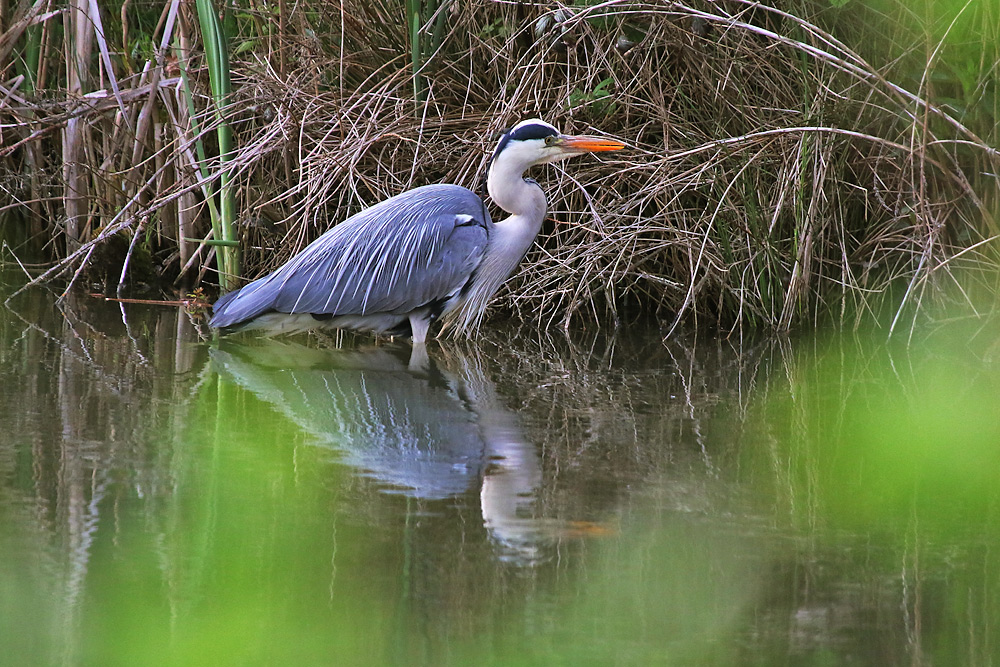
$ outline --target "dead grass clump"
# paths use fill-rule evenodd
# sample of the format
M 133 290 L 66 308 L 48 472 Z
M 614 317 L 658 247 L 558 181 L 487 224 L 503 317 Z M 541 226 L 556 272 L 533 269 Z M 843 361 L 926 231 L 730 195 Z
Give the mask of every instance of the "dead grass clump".
M 997 152 L 933 98 L 929 83 L 936 55 L 915 57 L 897 15 L 850 6 L 833 10 L 828 2 L 765 5 L 737 0 L 700 3 L 614 1 L 574 5 L 477 2 L 428 4 L 414 41 L 399 2 L 335 3 L 307 0 L 272 13 L 242 8 L 231 23 L 233 101 L 226 113 L 236 135 L 235 175 L 246 279 L 273 269 L 338 220 L 409 187 L 446 180 L 478 189 L 496 133 L 520 119 L 538 114 L 569 132 L 601 132 L 623 139 L 633 148 L 608 159 L 589 158 L 539 176 L 550 198 L 550 221 L 497 307 L 544 326 L 621 321 L 638 313 L 656 313 L 669 329 L 685 319 L 727 327 L 756 326 L 784 329 L 836 314 L 844 324 L 888 312 L 892 327 L 918 315 L 929 303 L 958 296 L 974 303 L 979 288 L 994 292 L 996 182 Z M 132 235 L 143 220 L 154 263 L 164 276 L 213 281 L 210 247 L 181 240 L 209 235 L 203 206 L 215 196 L 207 91 L 190 18 L 181 6 L 171 39 L 156 39 L 185 46 L 175 64 L 157 54 L 143 77 L 118 79 L 121 95 L 106 94 L 82 110 L 50 109 L 33 97 L 1 112 L 15 139 L 0 150 L 0 168 L 26 175 L 40 154 L 49 165 L 47 180 L 58 183 L 51 141 L 73 114 L 87 122 L 87 221 L 79 250 L 69 244 L 59 269 L 77 268 L 89 255 L 88 246 L 113 234 Z M 45 187 L 23 180 L 34 221 L 66 198 L 65 183 Z M 149 109 L 156 122 L 140 139 L 128 132 Z M 869 43 L 885 49 L 877 66 L 858 55 Z M 177 74 L 189 73 L 192 104 L 184 101 Z M 924 63 L 915 83 L 901 63 Z M 857 46 L 847 47 L 835 34 L 847 35 Z

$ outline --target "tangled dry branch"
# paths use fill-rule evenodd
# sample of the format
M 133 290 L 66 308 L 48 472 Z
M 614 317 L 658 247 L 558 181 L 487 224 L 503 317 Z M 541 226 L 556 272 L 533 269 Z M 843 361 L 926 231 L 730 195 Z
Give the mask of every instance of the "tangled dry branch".
M 236 174 L 247 279 L 272 269 L 339 220 L 377 201 L 419 184 L 448 181 L 478 189 L 495 135 L 521 118 L 539 115 L 569 131 L 601 132 L 625 140 L 632 149 L 607 160 L 575 161 L 570 172 L 554 168 L 539 178 L 550 195 L 550 218 L 537 245 L 506 288 L 498 309 L 545 326 L 600 323 L 655 313 L 668 331 L 683 320 L 784 329 L 834 315 L 852 323 L 885 312 L 892 327 L 922 312 L 929 303 L 958 296 L 974 304 L 981 288 L 993 294 L 998 228 L 993 216 L 998 152 L 919 90 L 893 82 L 890 69 L 874 67 L 813 18 L 743 0 L 705 3 L 612 1 L 569 6 L 552 3 L 441 2 L 425 18 L 422 44 L 432 45 L 414 73 L 409 34 L 397 2 L 356 3 L 309 0 L 288 8 L 287 16 L 245 11 L 246 49 L 233 58 L 234 98 L 226 115 L 237 136 Z M 185 105 L 169 61 L 153 90 L 149 76 L 118 77 L 127 114 L 150 100 L 159 121 L 125 150 L 127 124 L 112 102 L 68 109 L 26 99 L 3 111 L 5 130 L 16 137 L 3 152 L 13 182 L 70 114 L 81 113 L 90 129 L 91 236 L 46 276 L 93 258 L 93 248 L 149 219 L 156 232 L 155 264 L 164 275 L 204 278 L 213 254 L 184 239 L 207 237 L 203 208 L 215 174 L 198 150 L 211 141 L 212 115 Z M 55 200 L 58 160 L 41 165 L 50 183 L 20 183 L 39 218 Z M 190 18 L 180 12 L 177 41 L 195 54 Z M 194 92 L 208 90 L 195 58 L 189 68 Z M 205 95 L 194 97 L 197 109 L 209 107 Z

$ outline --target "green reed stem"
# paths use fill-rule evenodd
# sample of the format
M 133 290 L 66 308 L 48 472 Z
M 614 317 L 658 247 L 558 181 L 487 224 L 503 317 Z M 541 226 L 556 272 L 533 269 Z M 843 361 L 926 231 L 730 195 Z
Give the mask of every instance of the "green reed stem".
M 26 85 L 25 92 L 32 95 L 35 91 L 37 86 L 37 75 L 41 52 L 41 41 L 43 26 L 39 24 L 35 24 L 28 27 L 25 32 L 24 72 L 26 79 Z
M 407 26 L 410 38 L 410 47 L 411 64 L 413 75 L 413 90 L 414 101 L 417 106 L 424 98 L 424 86 L 423 78 L 420 72 L 423 62 L 420 33 L 421 23 L 420 0 L 405 0 Z
M 196 0 L 196 4 L 203 38 L 217 124 L 217 136 L 219 147 L 220 176 L 219 185 L 219 215 L 213 218 L 213 227 L 216 239 L 230 242 L 234 241 L 235 200 L 231 172 L 227 165 L 232 160 L 233 146 L 233 135 L 225 116 L 231 91 L 230 72 L 227 41 L 225 31 L 211 0 Z M 221 288 L 228 290 L 233 288 L 240 272 L 238 247 L 226 244 L 217 248 Z

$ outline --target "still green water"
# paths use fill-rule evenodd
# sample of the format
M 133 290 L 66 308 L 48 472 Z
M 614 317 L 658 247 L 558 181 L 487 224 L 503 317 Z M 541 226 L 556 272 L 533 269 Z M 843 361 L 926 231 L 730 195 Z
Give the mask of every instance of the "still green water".
M 73 296 L 58 306 L 50 294 L 21 296 L 0 319 L 0 663 L 14 665 L 840 665 L 984 665 L 1000 663 L 1000 345 L 996 327 L 954 327 L 917 336 L 910 348 L 854 338 L 762 341 L 680 338 L 663 343 L 655 329 L 611 336 L 544 337 L 496 322 L 478 343 L 433 343 L 427 359 L 411 358 L 407 345 L 351 343 L 344 350 L 318 339 L 203 341 L 187 315 L 175 309 Z

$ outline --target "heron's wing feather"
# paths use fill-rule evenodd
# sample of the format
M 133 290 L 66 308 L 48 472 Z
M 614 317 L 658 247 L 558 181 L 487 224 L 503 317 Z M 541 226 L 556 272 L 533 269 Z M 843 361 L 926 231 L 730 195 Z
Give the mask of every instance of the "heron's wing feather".
M 223 327 L 238 324 L 268 311 L 338 315 L 367 315 L 377 313 L 405 313 L 453 296 L 462 288 L 482 259 L 491 223 L 481 199 L 468 189 L 452 185 L 436 185 L 414 189 L 368 208 L 331 229 L 277 271 L 221 298 L 215 305 L 212 326 Z

